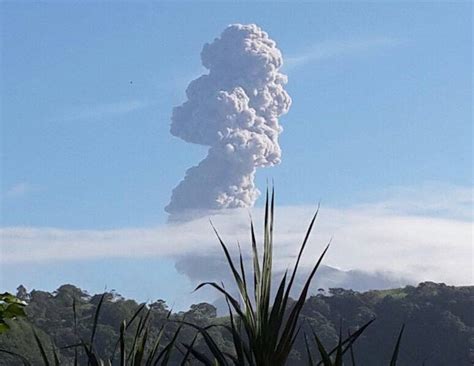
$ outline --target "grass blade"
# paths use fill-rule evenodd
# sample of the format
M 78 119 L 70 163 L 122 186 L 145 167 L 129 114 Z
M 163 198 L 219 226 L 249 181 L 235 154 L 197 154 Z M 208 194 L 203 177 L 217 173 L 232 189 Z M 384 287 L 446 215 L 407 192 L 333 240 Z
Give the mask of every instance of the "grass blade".
M 46 353 L 44 347 L 35 330 L 33 330 L 34 337 L 37 345 L 39 349 L 41 356 L 45 366 L 49 366 L 50 364 Z
M 390 363 L 390 366 L 396 366 L 399 353 L 400 346 L 405 326 L 404 324 L 403 324 L 400 331 L 392 356 Z
M 32 366 L 30 362 L 23 356 L 14 352 L 9 351 L 2 349 L 0 349 L 0 353 L 4 353 L 18 358 L 22 360 L 24 366 Z
M 100 312 L 103 302 L 105 298 L 106 293 L 103 293 L 100 299 L 95 312 L 94 317 L 92 330 L 90 339 L 90 343 L 91 347 L 92 347 L 94 340 L 98 323 L 98 320 Z

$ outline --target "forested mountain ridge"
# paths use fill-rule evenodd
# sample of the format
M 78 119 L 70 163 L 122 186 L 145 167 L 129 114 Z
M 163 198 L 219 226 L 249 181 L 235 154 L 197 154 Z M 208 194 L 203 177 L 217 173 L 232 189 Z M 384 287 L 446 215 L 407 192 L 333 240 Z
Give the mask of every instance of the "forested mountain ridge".
M 341 325 L 344 333 L 353 330 L 372 319 L 377 319 L 355 343 L 354 352 L 359 365 L 387 365 L 401 325 L 406 325 L 402 341 L 398 365 L 466 365 L 472 365 L 474 360 L 474 286 L 458 287 L 426 282 L 415 287 L 411 286 L 393 290 L 358 292 L 336 288 L 327 292 L 322 291 L 307 299 L 301 318 L 302 330 L 296 342 L 289 361 L 290 365 L 306 364 L 306 355 L 303 334 L 313 328 L 327 346 L 335 345 Z M 0 348 L 23 354 L 35 365 L 41 365 L 40 354 L 33 339 L 33 327 L 47 346 L 53 342 L 59 347 L 76 343 L 78 338 L 89 338 L 95 311 L 102 295 L 91 295 L 72 285 L 63 285 L 53 293 L 34 290 L 28 293 L 24 287 L 19 287 L 17 296 L 27 302 L 27 319 L 10 322 L 12 330 L 0 336 Z M 112 292 L 106 294 L 98 320 L 96 347 L 104 356 L 112 353 L 118 338 L 121 321 L 132 317 L 139 305 L 134 300 L 126 299 L 116 293 Z M 180 324 L 174 321 L 184 319 L 199 325 L 222 324 L 228 322 L 228 317 L 217 317 L 215 307 L 205 303 L 193 305 L 185 312 L 174 313 L 167 319 L 169 310 L 162 299 L 148 305 L 151 309 L 150 316 L 151 332 L 156 335 L 161 325 L 166 324 L 166 336 L 170 338 Z M 231 336 L 224 328 L 214 327 L 212 332 L 220 347 L 231 351 Z M 195 333 L 194 329 L 185 326 L 181 332 L 178 344 L 191 342 Z M 0 355 L 0 365 L 20 365 L 19 361 Z M 62 349 L 61 354 L 66 365 L 73 354 L 73 349 Z M 175 351 L 173 364 L 177 364 L 180 357 L 179 351 Z M 207 351 L 203 341 L 197 346 L 203 351 Z M 76 309 L 76 320 L 72 309 L 74 300 Z

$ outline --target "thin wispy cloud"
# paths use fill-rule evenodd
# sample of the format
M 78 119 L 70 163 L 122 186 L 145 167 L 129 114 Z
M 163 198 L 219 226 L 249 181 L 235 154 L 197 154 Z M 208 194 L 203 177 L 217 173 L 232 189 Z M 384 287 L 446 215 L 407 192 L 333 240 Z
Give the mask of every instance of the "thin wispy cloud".
M 460 285 L 473 284 L 472 265 L 473 257 L 472 238 L 473 222 L 464 218 L 450 217 L 445 213 L 456 212 L 456 207 L 445 207 L 443 216 L 428 212 L 415 215 L 399 206 L 395 209 L 390 204 L 376 203 L 345 208 L 333 208 L 323 207 L 302 264 L 309 267 L 332 236 L 333 243 L 324 264 L 346 270 L 363 270 L 369 272 L 388 272 L 402 275 L 417 281 L 429 280 Z M 185 223 L 146 228 L 133 228 L 110 230 L 66 230 L 51 228 L 6 227 L 0 230 L 0 263 L 48 262 L 100 258 L 169 258 L 183 261 L 185 257 L 201 258 L 208 261 L 222 254 L 206 218 Z M 277 270 L 284 270 L 293 262 L 314 207 L 299 206 L 295 207 L 276 207 L 275 266 Z M 239 240 L 245 255 L 250 253 L 248 242 L 248 212 L 244 210 L 233 210 L 226 214 L 213 216 L 212 220 L 230 246 Z M 253 209 L 253 215 L 257 220 L 257 227 L 261 227 L 261 209 Z M 458 201 L 446 199 L 445 206 L 456 206 Z M 424 198 L 429 208 L 429 201 L 436 201 L 437 197 Z M 451 192 L 443 192 L 448 197 Z
M 337 57 L 355 54 L 379 48 L 393 46 L 400 44 L 400 40 L 387 37 L 379 37 L 379 38 L 344 40 L 331 40 L 319 42 L 303 52 L 292 55 L 291 54 L 284 58 L 284 65 L 283 69 L 287 71 L 295 69 L 311 63 Z
M 64 110 L 60 119 L 68 121 L 91 120 L 102 120 L 100 119 L 115 117 L 131 113 L 148 107 L 152 104 L 151 101 L 134 99 L 135 100 L 126 100 L 122 101 L 89 105 L 76 106 Z
M 4 198 L 10 199 L 21 198 L 26 196 L 37 191 L 38 191 L 38 187 L 30 183 L 26 182 L 19 182 L 10 187 L 4 194 Z

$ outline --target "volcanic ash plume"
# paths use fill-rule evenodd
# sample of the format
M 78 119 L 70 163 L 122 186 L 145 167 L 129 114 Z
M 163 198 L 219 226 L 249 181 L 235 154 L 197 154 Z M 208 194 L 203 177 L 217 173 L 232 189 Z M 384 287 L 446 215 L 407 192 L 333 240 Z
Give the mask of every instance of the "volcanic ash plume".
M 191 143 L 210 146 L 207 156 L 198 165 L 188 169 L 184 178 L 173 191 L 170 203 L 165 209 L 171 215 L 171 219 L 197 211 L 247 207 L 252 206 L 260 193 L 254 183 L 256 168 L 280 164 L 281 150 L 277 140 L 282 129 L 278 122 L 278 118 L 289 110 L 291 99 L 284 88 L 288 78 L 278 71 L 282 65 L 282 56 L 274 41 L 255 24 L 247 25 L 235 24 L 226 28 L 223 33 L 210 44 L 205 44 L 201 53 L 202 64 L 210 71 L 190 83 L 186 91 L 188 100 L 183 104 L 173 109 L 171 131 L 173 135 Z

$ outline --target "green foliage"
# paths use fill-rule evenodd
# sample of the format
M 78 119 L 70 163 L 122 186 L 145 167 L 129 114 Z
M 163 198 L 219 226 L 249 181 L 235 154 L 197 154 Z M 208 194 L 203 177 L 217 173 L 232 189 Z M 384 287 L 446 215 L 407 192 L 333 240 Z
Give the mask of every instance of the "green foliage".
M 315 329 L 311 329 L 312 335 L 320 355 L 321 361 L 317 365 L 329 366 L 343 366 L 343 355 L 349 350 L 351 353 L 351 358 L 354 366 L 355 363 L 352 346 L 355 341 L 359 338 L 365 330 L 374 320 L 371 320 L 358 329 L 355 333 L 349 335 L 349 337 L 344 340 L 342 338 L 342 334 L 339 335 L 338 342 L 337 346 L 332 350 L 328 352 L 314 330 Z M 316 365 L 313 361 L 308 341 L 305 334 L 305 346 L 307 351 L 308 361 L 309 366 L 312 366 Z
M 252 289 L 248 287 L 246 272 L 239 246 L 239 264 L 234 263 L 227 247 L 214 227 L 214 230 L 223 250 L 240 295 L 240 301 L 233 297 L 223 286 L 213 282 L 202 283 L 197 289 L 207 285 L 213 287 L 223 294 L 228 305 L 230 322 L 230 326 L 224 327 L 231 333 L 234 351 L 231 355 L 221 350 L 206 328 L 187 323 L 186 324 L 197 329 L 202 335 L 214 359 L 212 359 L 194 349 L 193 345 L 184 344 L 190 353 L 207 366 L 217 365 L 260 366 L 282 366 L 287 363 L 300 329 L 300 315 L 304 306 L 311 282 L 329 246 L 327 246 L 313 267 L 296 301 L 291 301 L 290 294 L 300 262 L 318 213 L 313 216 L 298 254 L 297 259 L 288 281 L 288 271 L 284 274 L 273 300 L 271 294 L 273 242 L 274 194 L 273 190 L 270 201 L 267 190 L 264 222 L 263 257 L 260 263 L 253 223 L 251 221 L 251 240 L 253 255 L 253 298 Z M 336 347 L 328 352 L 312 327 L 311 332 L 321 358 L 317 365 L 332 366 L 342 366 L 344 354 L 350 349 L 352 364 L 356 365 L 352 345 L 375 319 L 372 319 L 351 334 L 344 341 L 340 333 Z M 396 365 L 403 329 L 402 327 L 390 364 L 392 366 Z M 306 335 L 305 343 L 309 366 L 315 366 Z M 331 295 L 340 296 L 348 292 L 343 289 L 330 289 Z
M 346 340 L 342 341 L 342 334 L 339 335 L 338 343 L 337 346 L 330 351 L 327 351 L 323 344 L 314 331 L 312 329 L 312 335 L 320 355 L 321 360 L 317 363 L 313 362 L 313 358 L 306 335 L 305 336 L 305 345 L 307 353 L 308 361 L 309 366 L 321 365 L 324 366 L 343 366 L 344 364 L 343 356 L 349 349 L 350 353 L 350 357 L 352 366 L 356 366 L 356 360 L 354 355 L 353 344 L 362 334 L 365 330 L 375 319 L 365 324 L 354 333 L 352 335 L 349 331 L 349 336 Z M 390 362 L 390 366 L 396 366 L 402 337 L 404 329 L 403 325 L 394 348 Z
M 112 300 L 111 293 L 104 293 L 99 298 L 92 317 L 92 324 L 89 338 L 85 338 L 78 333 L 77 324 L 78 314 L 76 300 L 72 297 L 73 332 L 76 339 L 74 343 L 61 347 L 62 351 L 73 350 L 74 354 L 73 360 L 61 356 L 60 351 L 51 341 L 39 336 L 35 327 L 31 330 L 36 348 L 36 352 L 40 355 L 32 363 L 26 356 L 30 353 L 22 353 L 0 348 L 0 353 L 11 356 L 13 360 L 21 361 L 25 365 L 38 364 L 39 359 L 43 365 L 48 366 L 52 365 L 57 366 L 61 364 L 71 362 L 75 365 L 82 364 L 86 361 L 88 365 L 111 365 L 117 362 L 121 365 L 167 365 L 174 350 L 174 345 L 181 329 L 181 325 L 175 332 L 171 340 L 165 342 L 163 337 L 166 324 L 162 325 L 156 337 L 152 337 L 149 320 L 151 313 L 151 308 L 146 309 L 145 303 L 139 306 L 128 322 L 124 320 L 121 322 L 119 336 L 110 357 L 102 358 L 95 341 L 102 326 L 99 322 L 105 299 Z M 60 302 L 64 298 L 64 293 L 56 296 Z M 172 314 L 168 311 L 167 318 Z M 95 301 L 96 297 L 90 300 Z
M 0 334 L 6 332 L 10 327 L 6 320 L 9 319 L 15 319 L 19 317 L 25 317 L 26 315 L 24 309 L 26 303 L 13 295 L 7 292 L 0 294 Z
M 401 324 L 407 323 L 396 364 L 403 366 L 420 365 L 424 362 L 431 366 L 470 365 L 474 355 L 469 353 L 474 347 L 474 329 L 472 309 L 474 304 L 474 287 L 454 287 L 441 284 L 423 283 L 416 287 L 410 286 L 397 290 L 402 296 L 392 297 L 383 291 L 371 291 L 363 293 L 348 291 L 333 295 L 316 294 L 308 298 L 300 315 L 300 325 L 302 330 L 296 339 L 286 365 L 292 366 L 309 364 L 304 338 L 305 332 L 315 365 L 322 360 L 311 331 L 313 328 L 328 353 L 337 347 L 341 328 L 344 335 L 349 330 L 352 335 L 362 326 L 372 319 L 377 318 L 354 343 L 353 354 L 357 365 L 389 365 Z M 23 355 L 33 365 L 44 365 L 32 331 L 33 328 L 43 344 L 49 360 L 53 362 L 53 339 L 62 365 L 74 365 L 74 354 L 77 349 L 80 365 L 88 364 L 82 349 L 63 347 L 77 343 L 79 338 L 89 341 L 95 311 L 101 295 L 94 297 L 72 286 L 76 292 L 76 332 L 71 299 L 66 300 L 62 288 L 53 293 L 34 291 L 28 294 L 32 298 L 25 309 L 28 317 L 9 322 L 11 328 L 7 333 L 0 335 L 0 348 Z M 234 354 L 232 336 L 226 328 L 230 323 L 229 317 L 214 317 L 216 311 L 209 303 L 207 307 L 199 304 L 189 311 L 169 314 L 165 303 L 152 308 L 148 320 L 149 330 L 146 350 L 148 351 L 164 325 L 160 350 L 172 339 L 182 319 L 207 329 L 218 347 L 226 353 Z M 120 319 L 125 319 L 128 326 L 123 337 L 127 353 L 130 353 L 138 324 L 150 307 L 145 306 L 132 322 L 132 317 L 141 305 L 134 301 L 117 296 L 106 296 L 103 301 L 94 339 L 94 350 L 103 359 L 110 358 L 120 337 Z M 196 329 L 183 326 L 175 343 L 175 348 L 170 357 L 169 365 L 180 365 L 186 351 L 181 343 L 189 344 L 212 360 L 213 356 L 201 335 L 196 338 Z M 0 356 L 0 365 L 22 365 L 20 359 L 4 354 Z M 120 345 L 117 345 L 113 365 L 119 365 Z M 351 365 L 350 349 L 344 355 L 344 364 Z M 188 355 L 193 365 L 197 363 L 193 355 Z M 238 324 L 238 317 L 233 320 Z
M 312 219 L 301 246 L 296 262 L 289 278 L 287 271 L 281 280 L 274 298 L 272 299 L 271 287 L 272 277 L 274 206 L 274 191 L 270 198 L 267 190 L 265 209 L 262 259 L 260 261 L 253 222 L 251 222 L 251 243 L 253 254 L 253 287 L 249 286 L 241 252 L 237 263 L 232 259 L 227 247 L 214 227 L 214 230 L 222 248 L 240 295 L 240 301 L 232 296 L 223 286 L 214 282 L 201 283 L 196 289 L 206 286 L 212 286 L 224 296 L 229 308 L 230 325 L 226 327 L 232 336 L 232 341 L 234 348 L 234 354 L 229 354 L 222 351 L 205 328 L 189 324 L 201 333 L 214 358 L 214 361 L 195 350 L 191 345 L 183 344 L 187 349 L 202 362 L 207 365 L 257 365 L 262 366 L 271 365 L 276 366 L 285 365 L 292 350 L 293 345 L 300 330 L 298 320 L 306 299 L 311 282 L 329 246 L 329 244 L 323 252 L 311 271 L 297 300 L 290 305 L 290 294 L 302 256 L 317 216 L 317 211 Z

